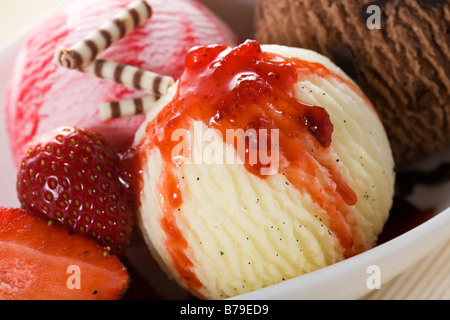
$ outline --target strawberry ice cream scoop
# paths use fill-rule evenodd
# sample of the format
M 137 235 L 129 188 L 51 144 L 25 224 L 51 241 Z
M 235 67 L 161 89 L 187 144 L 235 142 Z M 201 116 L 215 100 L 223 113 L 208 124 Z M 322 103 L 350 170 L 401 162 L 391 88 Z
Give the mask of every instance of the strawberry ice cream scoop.
M 142 97 L 145 93 L 74 70 L 69 70 L 57 65 L 53 60 L 55 49 L 59 46 L 69 47 L 82 40 L 118 12 L 130 4 L 131 0 L 104 0 L 82 1 L 70 1 L 35 29 L 27 38 L 16 60 L 7 91 L 5 108 L 7 127 L 12 151 L 16 164 L 26 144 L 35 138 L 62 125 L 78 126 L 95 130 L 103 134 L 121 149 L 125 149 L 131 144 L 136 130 L 144 119 L 143 115 L 102 121 L 98 109 L 100 103 L 105 102 Z M 192 46 L 214 43 L 222 43 L 232 45 L 237 42 L 237 37 L 224 23 L 205 7 L 193 0 L 147 0 L 152 10 L 152 17 L 101 53 L 99 57 L 175 78 L 179 77 L 184 67 L 185 55 Z

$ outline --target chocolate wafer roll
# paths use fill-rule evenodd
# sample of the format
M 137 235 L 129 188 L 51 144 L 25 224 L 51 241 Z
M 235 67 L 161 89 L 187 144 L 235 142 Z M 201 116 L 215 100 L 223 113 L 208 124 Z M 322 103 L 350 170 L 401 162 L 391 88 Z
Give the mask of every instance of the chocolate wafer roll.
M 158 99 L 157 97 L 153 96 L 147 96 L 139 98 L 109 102 L 101 103 L 99 107 L 99 111 L 101 119 L 105 121 L 113 118 L 117 118 L 127 116 L 145 113 Z
M 83 71 L 89 74 L 124 85 L 131 88 L 150 93 L 155 96 L 159 97 L 165 94 L 170 86 L 174 84 L 174 80 L 171 76 L 166 76 L 137 68 L 133 66 L 126 65 L 107 60 L 97 59 L 81 71 Z
M 99 54 L 105 50 L 112 44 L 125 36 L 152 16 L 152 8 L 144 1 L 139 0 L 131 3 L 124 10 L 120 12 L 111 20 L 106 22 L 97 30 L 90 34 L 84 39 L 67 49 L 61 47 L 56 50 L 54 59 L 57 64 L 70 69 L 79 69 L 84 67 L 93 61 Z

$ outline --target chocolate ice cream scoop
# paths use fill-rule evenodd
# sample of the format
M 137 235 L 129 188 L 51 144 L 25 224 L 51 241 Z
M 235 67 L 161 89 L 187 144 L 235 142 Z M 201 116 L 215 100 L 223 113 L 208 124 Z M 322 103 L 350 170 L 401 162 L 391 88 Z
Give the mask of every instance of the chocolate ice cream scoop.
M 392 147 L 397 167 L 403 166 L 450 145 L 450 4 L 448 0 L 412 0 L 398 1 L 392 0 L 378 1 L 358 0 L 336 1 L 323 0 L 319 1 L 307 0 L 256 0 L 255 27 L 255 38 L 262 43 L 273 43 L 301 47 L 317 51 L 329 57 L 357 82 L 375 106 L 386 128 Z

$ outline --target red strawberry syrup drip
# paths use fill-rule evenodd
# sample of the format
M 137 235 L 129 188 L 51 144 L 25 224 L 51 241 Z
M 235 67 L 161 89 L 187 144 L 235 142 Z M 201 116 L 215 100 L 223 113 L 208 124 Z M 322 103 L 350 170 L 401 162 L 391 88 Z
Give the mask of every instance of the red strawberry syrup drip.
M 311 63 L 299 59 L 287 58 L 271 53 L 262 52 L 259 44 L 255 41 L 247 41 L 234 49 L 221 44 L 193 48 L 187 56 L 185 64 L 186 68 L 179 80 L 178 90 L 174 98 L 146 127 L 146 138 L 140 146 L 141 157 L 139 167 L 143 166 L 145 151 L 156 147 L 160 150 L 163 160 L 162 174 L 159 178 L 158 188 L 163 215 L 161 225 L 167 235 L 166 246 L 181 280 L 192 290 L 197 291 L 203 286 L 193 271 L 193 264 L 187 255 L 188 243 L 177 225 L 176 215 L 183 202 L 180 182 L 175 173 L 176 165 L 171 157 L 171 151 L 180 141 L 170 141 L 173 131 L 180 128 L 189 129 L 194 121 L 201 121 L 209 127 L 219 130 L 225 139 L 227 129 L 269 129 L 279 129 L 279 170 L 300 193 L 309 194 L 315 203 L 326 211 L 330 221 L 329 230 L 334 233 L 348 256 L 361 251 L 360 245 L 352 233 L 353 227 L 346 220 L 347 209 L 356 203 L 357 196 L 342 178 L 335 159 L 330 159 L 330 146 L 333 127 L 326 109 L 299 101 L 294 95 L 294 84 L 303 76 L 314 74 L 320 77 L 333 77 L 344 83 L 360 94 L 356 86 L 317 63 Z M 257 163 L 252 165 L 245 161 L 245 166 L 248 171 L 262 179 L 269 177 L 260 174 L 263 164 Z M 326 183 L 320 183 L 318 177 L 323 174 Z

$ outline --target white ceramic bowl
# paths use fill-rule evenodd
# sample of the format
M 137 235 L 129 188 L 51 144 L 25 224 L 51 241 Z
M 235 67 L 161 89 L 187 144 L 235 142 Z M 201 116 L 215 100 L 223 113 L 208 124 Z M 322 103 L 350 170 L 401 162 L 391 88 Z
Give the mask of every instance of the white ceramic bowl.
M 236 297 L 238 299 L 354 299 L 359 298 L 370 292 L 367 282 L 372 274 L 370 267 L 375 265 L 381 273 L 381 282 L 385 283 L 424 257 L 437 246 L 441 246 L 450 239 L 450 182 L 432 187 L 417 187 L 409 199 L 412 203 L 421 208 L 434 207 L 438 214 L 426 222 L 407 232 L 364 253 L 322 269 L 269 287 Z M 0 148 L 1 152 L 0 165 L 2 176 L 0 184 L 0 206 L 18 206 L 15 187 L 16 172 L 9 149 L 3 111 L 4 95 L 9 75 L 11 71 L 14 59 L 27 33 L 25 32 L 12 42 L 0 49 Z M 251 17 L 253 0 L 231 0 L 226 2 L 219 0 L 203 0 L 237 31 L 242 38 L 249 38 L 252 32 Z M 185 297 L 186 293 L 171 282 L 160 271 L 152 266 L 149 257 L 142 253 L 147 249 L 140 247 L 132 247 L 129 254 L 130 258 L 137 267 L 160 292 L 163 297 L 177 299 Z M 443 161 L 450 161 L 450 148 L 449 148 L 414 166 L 423 169 L 430 169 L 434 168 Z

